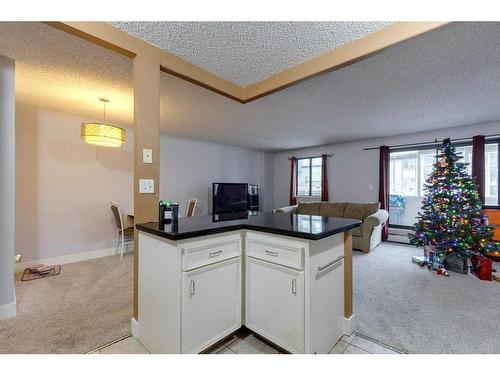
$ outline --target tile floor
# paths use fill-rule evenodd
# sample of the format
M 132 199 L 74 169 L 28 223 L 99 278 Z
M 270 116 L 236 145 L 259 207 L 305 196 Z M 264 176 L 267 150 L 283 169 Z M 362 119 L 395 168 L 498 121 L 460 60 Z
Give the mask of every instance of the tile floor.
M 237 332 L 232 336 L 206 351 L 206 354 L 276 354 L 285 353 L 280 349 L 273 346 L 246 330 L 242 330 Z M 329 354 L 404 354 L 389 347 L 378 343 L 368 338 L 358 334 L 354 333 L 349 336 L 344 335 L 332 349 Z M 128 336 L 93 351 L 88 354 L 149 354 L 148 350 L 137 340 L 130 336 Z

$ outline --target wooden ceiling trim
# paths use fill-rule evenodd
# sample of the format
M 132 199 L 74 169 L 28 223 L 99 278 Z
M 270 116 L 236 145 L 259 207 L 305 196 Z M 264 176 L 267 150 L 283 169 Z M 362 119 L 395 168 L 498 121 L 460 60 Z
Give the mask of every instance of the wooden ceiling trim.
M 391 46 L 422 34 L 451 24 L 451 22 L 397 22 L 362 38 L 355 40 L 329 52 L 288 69 L 249 86 L 241 87 L 212 73 L 208 72 L 193 64 L 114 27 L 104 22 L 45 22 L 46 24 L 74 35 L 133 59 L 140 51 L 156 54 L 162 71 L 219 94 L 243 104 L 250 102 L 297 84 L 304 81 L 358 62 L 383 51 Z

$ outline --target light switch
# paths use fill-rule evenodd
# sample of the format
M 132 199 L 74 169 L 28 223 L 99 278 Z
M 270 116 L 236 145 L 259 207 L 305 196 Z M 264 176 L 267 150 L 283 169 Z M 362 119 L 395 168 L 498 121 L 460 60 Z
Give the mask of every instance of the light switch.
M 140 179 L 139 182 L 139 192 L 142 193 L 149 194 L 154 193 L 154 180 L 152 179 Z
M 154 163 L 153 162 L 152 149 L 143 149 L 143 163 L 150 164 Z

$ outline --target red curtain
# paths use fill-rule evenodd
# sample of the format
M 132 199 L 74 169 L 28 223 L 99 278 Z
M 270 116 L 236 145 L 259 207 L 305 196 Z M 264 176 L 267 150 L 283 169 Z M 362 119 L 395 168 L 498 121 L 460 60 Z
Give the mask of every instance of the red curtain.
M 485 140 L 485 136 L 481 135 L 473 136 L 472 157 L 472 176 L 476 177 L 478 184 L 478 190 L 481 201 L 484 205 L 485 201 Z
M 296 157 L 292 157 L 290 158 L 291 164 L 291 168 L 290 189 L 290 205 L 295 205 L 297 204 L 296 191 L 296 177 L 297 159 Z
M 380 146 L 379 171 L 379 201 L 381 205 L 381 209 L 389 210 L 389 146 Z M 382 240 L 387 240 L 388 236 L 388 220 L 386 224 L 383 228 L 382 233 Z
M 327 168 L 327 160 L 328 156 L 327 154 L 323 154 L 321 155 L 322 159 L 322 172 L 321 177 L 322 175 L 321 186 L 321 201 L 323 201 L 328 202 L 329 200 L 328 183 Z

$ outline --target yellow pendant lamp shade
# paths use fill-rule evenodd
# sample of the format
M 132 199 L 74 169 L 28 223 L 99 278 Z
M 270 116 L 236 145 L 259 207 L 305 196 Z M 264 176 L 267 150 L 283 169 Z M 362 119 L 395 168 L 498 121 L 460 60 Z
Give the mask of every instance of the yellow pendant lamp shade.
M 97 123 L 85 123 L 81 125 L 81 137 L 85 142 L 93 145 L 111 147 L 121 147 L 126 140 L 126 131 L 119 127 L 109 124 L 95 122 Z
M 106 117 L 106 110 L 105 106 L 110 100 L 103 98 L 98 99 L 104 104 L 104 121 L 102 122 L 83 123 L 81 126 L 81 139 L 89 144 L 108 147 L 121 147 L 126 141 L 126 131 L 120 127 L 106 123 L 105 119 Z

